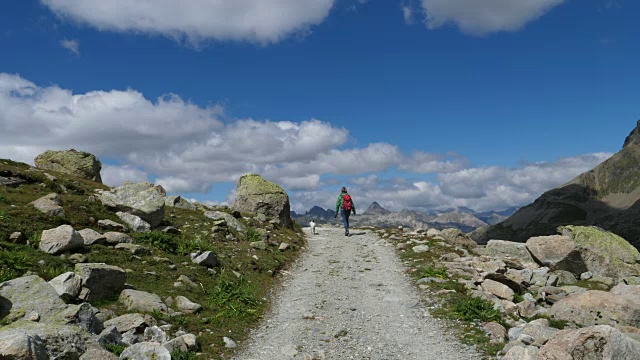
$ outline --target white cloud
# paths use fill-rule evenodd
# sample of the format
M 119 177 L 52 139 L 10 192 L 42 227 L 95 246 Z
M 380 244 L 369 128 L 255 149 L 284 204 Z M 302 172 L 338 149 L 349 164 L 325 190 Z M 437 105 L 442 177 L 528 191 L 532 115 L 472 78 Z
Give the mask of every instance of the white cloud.
M 277 42 L 293 34 L 307 31 L 310 27 L 320 24 L 328 15 L 336 0 L 180 0 L 109 0 L 40 0 L 59 16 L 88 24 L 102 30 L 122 32 L 137 32 L 151 34 L 158 34 L 179 40 L 185 39 L 194 45 L 209 39 L 223 41 L 248 41 L 265 44 Z
M 422 6 L 426 16 L 426 24 L 431 29 L 450 24 L 454 24 L 463 32 L 475 35 L 482 35 L 495 32 L 506 31 L 517 31 L 530 22 L 539 18 L 558 5 L 562 4 L 566 0 L 445 0 L 422 0 Z
M 403 16 L 405 23 L 410 24 L 414 23 L 413 22 L 413 12 L 414 12 L 411 6 L 405 5 L 406 6 L 402 6 L 402 10 Z
M 107 165 L 103 165 L 101 172 L 101 176 L 104 184 L 112 187 L 119 186 L 123 184 L 127 181 L 135 182 L 150 181 L 147 173 L 130 165 L 121 166 Z
M 76 55 L 80 55 L 79 47 L 80 47 L 79 41 L 74 39 L 65 39 L 60 42 L 60 43 L 62 47 L 68 50 L 72 53 Z

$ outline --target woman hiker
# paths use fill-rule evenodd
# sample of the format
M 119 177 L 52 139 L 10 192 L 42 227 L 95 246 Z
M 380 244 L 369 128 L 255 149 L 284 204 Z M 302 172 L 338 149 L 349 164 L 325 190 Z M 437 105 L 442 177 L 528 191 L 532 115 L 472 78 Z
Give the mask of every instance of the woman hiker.
M 345 236 L 349 236 L 349 217 L 352 211 L 355 216 L 356 210 L 355 206 L 351 197 L 348 193 L 346 187 L 342 187 L 341 192 L 337 200 L 336 205 L 336 212 L 335 217 L 337 218 L 339 211 L 343 220 L 345 231 Z

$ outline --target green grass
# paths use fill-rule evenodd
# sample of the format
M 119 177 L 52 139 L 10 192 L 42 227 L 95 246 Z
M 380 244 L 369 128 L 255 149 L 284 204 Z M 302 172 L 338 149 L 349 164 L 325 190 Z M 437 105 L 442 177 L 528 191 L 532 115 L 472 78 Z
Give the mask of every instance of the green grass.
M 230 233 L 235 234 L 234 230 L 212 232 L 213 220 L 206 218 L 203 212 L 166 207 L 162 225 L 171 225 L 183 231 L 179 236 L 156 232 L 141 234 L 130 234 L 134 239 L 134 243 L 143 244 L 151 249 L 152 255 L 135 256 L 128 252 L 101 245 L 94 245 L 86 252 L 82 250 L 88 262 L 99 262 L 117 266 L 127 270 L 126 282 L 136 289 L 156 294 L 162 298 L 184 296 L 204 307 L 200 314 L 169 317 L 162 314 L 154 314 L 157 320 L 174 325 L 175 329 L 198 335 L 199 340 L 203 345 L 202 358 L 211 359 L 229 358 L 234 351 L 224 347 L 222 336 L 229 336 L 240 342 L 246 339 L 249 328 L 255 325 L 268 307 L 267 297 L 271 288 L 280 279 L 276 276 L 298 256 L 298 250 L 305 245 L 301 232 L 267 224 L 273 242 L 289 242 L 291 250 L 280 252 L 274 247 L 258 251 L 251 248 L 248 240 L 260 240 L 260 223 L 254 220 L 240 219 L 248 229 L 253 229 L 249 238 L 238 236 L 231 242 L 224 237 Z M 107 189 L 103 185 L 50 171 L 58 180 L 52 183 L 40 172 L 32 170 L 25 164 L 0 159 L 0 176 L 21 176 L 28 182 L 16 188 L 0 187 L 0 282 L 21 276 L 29 270 L 48 280 L 66 271 L 73 271 L 74 265 L 67 260 L 37 250 L 42 231 L 64 224 L 72 225 L 77 231 L 87 227 L 104 233 L 93 225 L 95 220 L 107 219 L 120 222 L 116 215 L 90 196 L 96 188 Z M 50 218 L 40 213 L 28 203 L 55 191 L 61 196 L 66 218 Z M 192 263 L 189 254 L 195 250 L 212 251 L 219 257 L 220 265 L 214 273 Z M 93 303 L 95 307 L 122 315 L 128 312 L 115 298 Z M 21 231 L 31 245 L 8 243 L 9 234 Z M 196 288 L 185 286 L 177 288 L 173 285 L 182 274 L 198 284 Z M 174 358 L 193 359 L 194 353 L 174 354 Z M 155 260 L 155 257 L 168 259 L 170 264 Z M 68 189 L 67 193 L 60 191 L 59 183 Z M 233 272 L 242 275 L 238 280 Z
M 442 267 L 437 267 L 432 264 L 428 264 L 422 269 L 421 276 L 424 277 L 433 277 L 441 279 L 446 279 L 448 276 L 446 268 Z
M 501 313 L 493 308 L 493 303 L 485 299 L 468 295 L 463 295 L 458 297 L 455 297 L 452 306 L 452 312 L 460 319 L 464 321 L 480 321 L 482 322 L 501 321 L 502 317 Z
M 193 360 L 198 359 L 198 357 L 197 353 L 193 352 L 177 350 L 171 353 L 171 359 L 174 360 Z
M 106 350 L 112 353 L 117 356 L 120 356 L 124 351 L 127 347 L 126 345 L 108 344 L 105 345 Z
M 260 241 L 261 239 L 261 234 L 257 231 L 255 227 L 249 227 L 247 228 L 246 237 L 247 241 L 253 242 Z

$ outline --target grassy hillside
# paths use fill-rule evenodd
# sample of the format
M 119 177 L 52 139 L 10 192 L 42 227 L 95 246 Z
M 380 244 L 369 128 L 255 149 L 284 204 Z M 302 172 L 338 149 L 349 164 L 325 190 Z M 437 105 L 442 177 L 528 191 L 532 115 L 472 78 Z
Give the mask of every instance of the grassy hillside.
M 172 332 L 180 329 L 197 335 L 202 345 L 202 358 L 225 358 L 231 350 L 224 347 L 222 337 L 227 336 L 240 343 L 245 338 L 247 329 L 258 321 L 267 307 L 267 294 L 277 278 L 277 274 L 295 258 L 304 241 L 301 232 L 259 222 L 246 214 L 242 220 L 249 230 L 245 236 L 227 228 L 213 230 L 214 221 L 204 216 L 203 212 L 173 208 L 166 208 L 164 225 L 170 225 L 182 230 L 182 235 L 168 235 L 161 232 L 131 234 L 135 242 L 151 249 L 151 255 L 134 256 L 130 253 L 105 246 L 96 245 L 81 252 L 88 262 L 101 262 L 121 267 L 127 271 L 127 282 L 136 289 L 154 293 L 164 298 L 182 295 L 203 306 L 204 310 L 198 314 L 169 318 L 164 314 L 153 314 L 159 322 L 173 325 Z M 72 225 L 77 231 L 87 227 L 104 233 L 95 225 L 97 220 L 107 219 L 122 222 L 92 196 L 95 189 L 107 189 L 105 185 L 47 171 L 57 179 L 51 179 L 42 172 L 27 165 L 7 160 L 0 160 L 0 176 L 20 178 L 25 182 L 17 187 L 0 186 L 0 282 L 21 276 L 27 273 L 35 273 L 47 280 L 74 268 L 68 254 L 54 257 L 37 249 L 41 231 L 65 224 Z M 60 195 L 66 216 L 62 218 L 49 217 L 39 212 L 29 203 L 53 191 Z M 218 255 L 221 266 L 211 271 L 193 264 L 188 254 L 196 250 L 212 251 Z M 259 227 L 270 231 L 270 241 L 274 244 L 285 242 L 291 245 L 286 251 L 278 251 L 276 246 L 271 246 L 266 250 L 251 249 L 250 242 L 260 240 Z M 114 316 L 127 311 L 114 299 L 93 305 Z M 9 241 L 10 233 L 21 231 L 29 244 L 16 244 Z M 173 285 L 182 274 L 188 277 L 197 285 L 191 289 L 188 285 L 177 287 Z

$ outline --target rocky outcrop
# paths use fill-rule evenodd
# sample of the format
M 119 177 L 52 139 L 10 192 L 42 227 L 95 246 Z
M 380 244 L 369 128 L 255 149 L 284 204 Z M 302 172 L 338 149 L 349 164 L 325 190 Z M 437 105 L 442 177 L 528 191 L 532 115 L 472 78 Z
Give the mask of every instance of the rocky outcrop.
M 484 242 L 490 239 L 505 239 L 522 242 L 533 236 L 550 235 L 556 233 L 557 226 L 572 225 L 595 225 L 619 235 L 626 239 L 636 247 L 640 247 L 640 142 L 638 138 L 639 129 L 637 126 L 625 141 L 623 149 L 593 169 L 580 175 L 564 185 L 546 192 L 531 204 L 522 208 L 502 223 L 490 227 L 480 240 Z
M 37 156 L 34 161 L 37 168 L 45 170 L 49 170 L 69 174 L 81 178 L 97 182 L 102 183 L 100 173 L 102 165 L 98 159 L 92 154 L 71 149 L 66 151 L 47 151 Z
M 289 198 L 286 192 L 278 185 L 264 179 L 260 176 L 255 174 L 249 174 L 241 177 L 238 183 L 233 207 L 236 211 L 258 214 L 263 214 L 269 220 L 277 221 L 281 226 L 292 227 L 293 223 L 290 214 L 290 207 Z
M 161 186 L 156 186 L 150 182 L 132 183 L 128 182 L 121 186 L 108 191 L 99 190 L 97 196 L 104 205 L 114 210 L 129 213 L 139 217 L 146 222 L 152 227 L 158 226 L 164 218 L 165 202 L 166 193 Z

